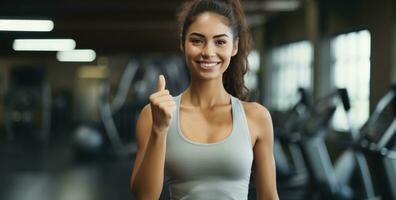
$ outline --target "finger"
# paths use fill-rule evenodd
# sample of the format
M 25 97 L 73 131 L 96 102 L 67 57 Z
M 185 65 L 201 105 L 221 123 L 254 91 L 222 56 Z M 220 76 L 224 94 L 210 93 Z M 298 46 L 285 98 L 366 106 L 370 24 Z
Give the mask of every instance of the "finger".
M 160 105 L 166 107 L 174 106 L 177 104 L 175 102 L 171 100 L 172 101 L 164 101 L 160 103 Z
M 160 103 L 170 101 L 174 101 L 172 96 L 168 95 L 163 95 L 165 96 L 162 96 L 154 98 L 152 102 L 155 103 Z
M 150 101 L 154 101 L 156 98 L 164 96 L 172 96 L 170 95 L 168 90 L 162 90 L 164 91 L 157 92 L 150 95 L 149 98 Z
M 170 94 L 169 90 L 166 89 L 158 92 L 154 92 L 156 93 L 151 94 L 149 98 L 156 98 L 161 96 L 168 95 Z
M 160 75 L 158 80 L 157 87 L 157 92 L 160 91 L 164 90 L 166 85 L 166 83 L 165 79 L 163 75 Z
M 163 112 L 168 113 L 166 114 L 171 114 L 171 116 L 176 109 L 176 105 L 167 105 L 169 106 L 165 106 L 162 108 Z

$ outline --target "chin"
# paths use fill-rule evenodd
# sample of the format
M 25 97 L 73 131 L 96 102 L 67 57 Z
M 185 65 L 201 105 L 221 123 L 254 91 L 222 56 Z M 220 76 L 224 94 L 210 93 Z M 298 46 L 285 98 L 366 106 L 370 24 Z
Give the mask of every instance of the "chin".
M 222 79 L 223 73 L 219 71 L 210 73 L 207 73 L 199 71 L 193 75 L 199 79 L 204 80 L 205 80 Z

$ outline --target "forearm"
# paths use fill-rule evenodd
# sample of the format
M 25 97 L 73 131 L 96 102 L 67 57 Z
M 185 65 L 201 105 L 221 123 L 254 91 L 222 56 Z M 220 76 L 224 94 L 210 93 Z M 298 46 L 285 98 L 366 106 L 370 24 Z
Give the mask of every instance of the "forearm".
M 142 199 L 146 200 L 151 199 L 158 199 L 161 193 L 162 188 L 163 184 L 165 156 L 166 144 L 166 134 L 156 133 L 153 131 L 148 142 L 144 158 L 140 166 L 135 178 L 132 188 L 138 200 Z
M 259 196 L 258 194 L 256 200 L 279 200 L 278 194 L 276 192 L 275 194 L 263 195 Z

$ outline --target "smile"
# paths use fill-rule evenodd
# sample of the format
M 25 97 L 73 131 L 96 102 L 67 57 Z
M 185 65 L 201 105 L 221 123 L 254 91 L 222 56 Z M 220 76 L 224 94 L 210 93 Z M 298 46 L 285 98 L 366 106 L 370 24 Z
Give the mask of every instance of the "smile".
M 222 62 L 198 62 L 200 61 L 197 62 L 201 68 L 206 69 L 212 69 L 214 68 Z

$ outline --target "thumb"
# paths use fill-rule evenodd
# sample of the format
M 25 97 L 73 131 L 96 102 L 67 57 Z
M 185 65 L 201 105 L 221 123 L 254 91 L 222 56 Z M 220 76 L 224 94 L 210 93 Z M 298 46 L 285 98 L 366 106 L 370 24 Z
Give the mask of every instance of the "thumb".
M 158 80 L 157 87 L 157 92 L 160 91 L 164 90 L 166 85 L 165 77 L 162 75 L 160 75 Z

